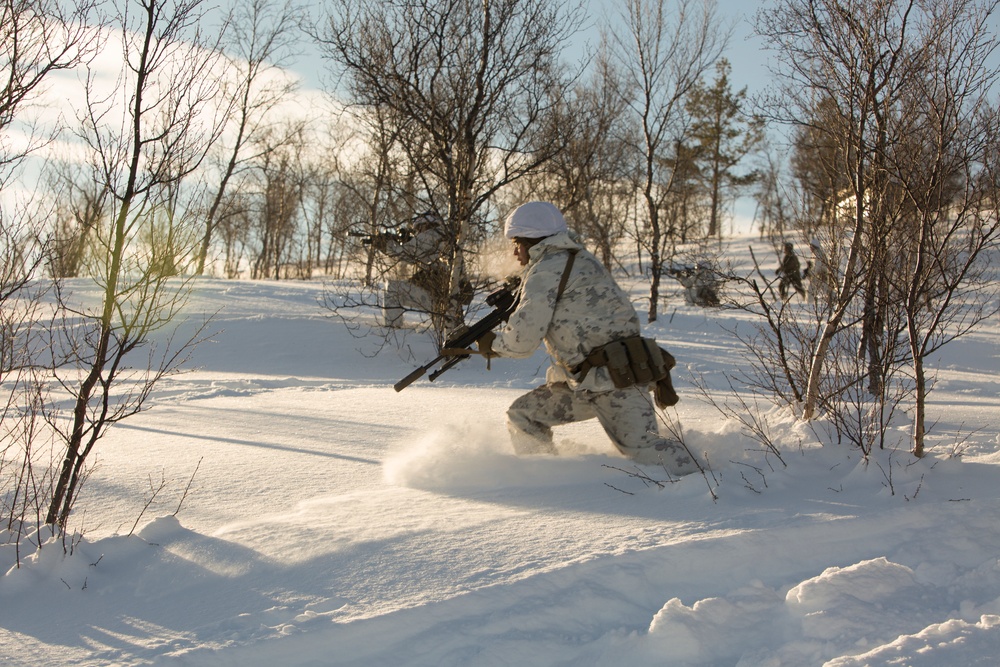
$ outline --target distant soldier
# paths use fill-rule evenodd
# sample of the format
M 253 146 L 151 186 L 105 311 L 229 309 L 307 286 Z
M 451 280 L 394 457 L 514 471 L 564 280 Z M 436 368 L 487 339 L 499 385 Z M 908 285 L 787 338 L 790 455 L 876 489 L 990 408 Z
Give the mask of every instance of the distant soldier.
M 412 233 L 406 241 L 382 237 L 376 247 L 380 251 L 401 261 L 397 271 L 398 277 L 387 280 L 383 298 L 383 326 L 397 328 L 404 325 L 404 314 L 407 310 L 428 313 L 434 312 L 441 291 L 446 289 L 449 277 L 447 261 L 448 241 L 446 230 L 437 216 L 432 213 L 426 213 L 416 218 L 412 223 Z
M 779 279 L 779 294 L 783 301 L 786 297 L 788 292 L 788 287 L 791 286 L 801 297 L 805 298 L 805 290 L 802 283 L 801 267 L 799 260 L 794 251 L 793 243 L 789 242 L 785 242 L 784 247 L 784 254 L 777 272 Z
M 810 300 L 815 304 L 824 303 L 829 303 L 833 298 L 836 285 L 836 276 L 818 239 L 814 238 L 810 241 L 810 247 L 812 254 L 812 258 L 802 276 L 808 279 L 808 291 Z
M 720 305 L 717 289 L 717 279 L 715 273 L 709 265 L 705 262 L 698 262 L 693 273 L 693 281 L 691 289 L 692 294 L 691 296 L 693 304 L 703 307 L 716 307 Z
M 707 262 L 699 262 L 694 268 L 686 267 L 679 269 L 672 269 L 668 271 L 685 289 L 685 302 L 689 305 L 694 305 L 702 307 L 715 307 L 720 305 L 717 287 L 718 283 L 715 273 Z

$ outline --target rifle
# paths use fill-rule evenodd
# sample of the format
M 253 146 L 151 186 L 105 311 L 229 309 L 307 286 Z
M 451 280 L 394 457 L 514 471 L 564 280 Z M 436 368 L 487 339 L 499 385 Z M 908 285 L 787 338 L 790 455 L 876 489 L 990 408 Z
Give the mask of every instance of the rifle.
M 667 273 L 671 276 L 678 279 L 682 278 L 686 278 L 692 275 L 695 271 L 695 267 L 684 266 L 677 268 L 672 266 L 667 269 Z
M 428 380 L 432 382 L 443 373 L 471 355 L 454 354 L 453 349 L 470 349 L 480 337 L 508 320 L 519 302 L 519 295 L 516 291 L 520 281 L 518 278 L 510 278 L 498 289 L 487 296 L 486 303 L 494 309 L 477 322 L 469 326 L 463 327 L 444 343 L 437 357 L 412 372 L 394 385 L 395 392 L 399 392 L 421 377 L 438 363 L 447 359 L 440 367 L 428 376 Z
M 390 241 L 401 244 L 407 243 L 413 236 L 413 232 L 407 227 L 401 227 L 398 232 L 388 230 L 367 234 L 364 232 L 349 230 L 348 235 L 352 237 L 360 237 L 362 245 L 368 246 L 373 245 L 377 248 L 385 248 Z

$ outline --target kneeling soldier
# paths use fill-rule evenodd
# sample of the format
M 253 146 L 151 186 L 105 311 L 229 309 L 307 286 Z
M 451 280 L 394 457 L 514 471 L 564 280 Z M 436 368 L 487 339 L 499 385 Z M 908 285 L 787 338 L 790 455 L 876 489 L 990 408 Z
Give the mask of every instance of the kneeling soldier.
M 505 222 L 505 236 L 515 243 L 514 253 L 523 268 L 520 301 L 506 324 L 496 335 L 492 331 L 478 339 L 479 351 L 488 356 L 527 358 L 544 342 L 552 361 L 546 375 L 546 384 L 517 399 L 507 411 L 508 425 L 515 451 L 520 454 L 553 453 L 552 427 L 597 417 L 615 446 L 626 456 L 641 464 L 662 464 L 673 474 L 684 475 L 698 469 L 683 444 L 659 436 L 656 412 L 649 391 L 656 382 L 656 399 L 660 405 L 672 405 L 677 399 L 669 383 L 669 368 L 674 361 L 651 340 L 641 338 L 638 316 L 627 295 L 595 256 L 584 248 L 568 230 L 563 214 L 549 202 L 530 202 L 515 209 Z

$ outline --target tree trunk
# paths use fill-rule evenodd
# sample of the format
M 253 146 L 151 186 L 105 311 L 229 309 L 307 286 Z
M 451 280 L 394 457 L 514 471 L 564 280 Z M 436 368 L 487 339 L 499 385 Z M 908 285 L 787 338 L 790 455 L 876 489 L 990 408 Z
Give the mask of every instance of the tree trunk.
M 137 145 L 132 158 L 132 169 L 126 196 L 121 204 L 115 226 L 115 237 L 104 295 L 98 342 L 91 367 L 77 394 L 73 415 L 74 420 L 70 438 L 67 444 L 60 473 L 46 517 L 46 524 L 56 524 L 64 528 L 72 507 L 85 453 L 81 453 L 87 422 L 87 414 L 89 405 L 107 362 L 112 326 L 125 243 L 125 230 L 139 162 L 139 151 Z M 101 425 L 95 425 L 90 437 L 91 441 L 96 440 Z M 137 104 L 141 104 L 141 93 L 137 95 Z
M 914 329 L 910 334 L 911 352 L 913 356 L 915 391 L 914 413 L 912 431 L 912 454 L 916 457 L 923 457 L 924 451 L 926 401 L 927 389 L 923 361 L 919 343 L 916 339 L 919 335 Z
M 823 327 L 822 332 L 811 356 L 807 387 L 802 410 L 802 419 L 807 421 L 813 419 L 819 398 L 819 392 L 823 369 L 832 339 L 838 330 L 846 313 L 854 286 L 856 266 L 860 256 L 862 243 L 862 231 L 864 224 L 864 210 L 861 196 L 857 196 L 854 226 L 851 244 L 843 279 L 835 306 Z

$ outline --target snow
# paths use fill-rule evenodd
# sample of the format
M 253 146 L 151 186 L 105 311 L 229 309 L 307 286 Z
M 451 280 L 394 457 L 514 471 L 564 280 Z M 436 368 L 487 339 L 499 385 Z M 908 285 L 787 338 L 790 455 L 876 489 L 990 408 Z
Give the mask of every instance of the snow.
M 429 337 L 413 330 L 377 355 L 378 339 L 353 332 L 321 306 L 325 283 L 199 280 L 187 311 L 193 326 L 211 316 L 212 341 L 197 348 L 188 373 L 164 379 L 152 395 L 153 408 L 116 426 L 98 446 L 95 470 L 84 486 L 75 517 L 80 532 L 45 547 L 16 564 L 11 546 L 0 548 L 0 664 L 116 666 L 394 665 L 433 666 L 653 665 L 722 667 L 995 665 L 1000 651 L 1000 434 L 997 415 L 1000 323 L 994 320 L 944 350 L 931 400 L 929 453 L 919 461 L 907 455 L 905 424 L 899 430 L 901 450 L 876 452 L 867 464 L 850 446 L 820 445 L 816 431 L 778 410 L 767 415 L 786 467 L 697 396 L 693 378 L 702 377 L 717 400 L 726 395 L 725 373 L 741 361 L 731 330 L 740 314 L 684 306 L 677 291 L 659 321 L 645 328 L 678 357 L 675 381 L 683 401 L 670 413 L 710 472 L 676 480 L 655 469 L 638 469 L 616 454 L 596 422 L 557 430 L 560 457 L 514 457 L 503 425 L 506 405 L 542 379 L 544 354 L 522 361 L 469 359 L 431 384 L 423 378 L 398 394 L 391 385 L 435 353 Z M 643 283 L 629 285 L 642 312 Z M 142 506 L 162 480 L 167 484 L 147 509 Z M 91 296 L 85 282 L 72 283 L 80 298 Z

